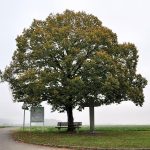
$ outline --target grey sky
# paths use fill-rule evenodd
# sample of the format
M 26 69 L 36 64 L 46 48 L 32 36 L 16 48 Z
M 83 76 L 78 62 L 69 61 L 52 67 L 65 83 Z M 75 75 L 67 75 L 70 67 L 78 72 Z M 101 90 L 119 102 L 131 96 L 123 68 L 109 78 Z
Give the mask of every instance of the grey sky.
M 0 0 L 0 64 L 0 69 L 3 70 L 10 63 L 13 53 L 15 49 L 15 38 L 26 28 L 32 23 L 33 19 L 44 19 L 51 13 L 63 12 L 66 9 L 70 9 L 76 11 L 84 11 L 88 13 L 91 13 L 96 16 L 102 21 L 104 25 L 110 28 L 113 32 L 117 33 L 119 42 L 130 42 L 134 43 L 137 47 L 139 51 L 139 55 L 138 72 L 140 73 L 150 81 L 150 71 L 149 67 L 150 45 L 149 38 L 150 40 L 150 21 L 149 17 L 150 11 L 150 0 Z M 96 120 L 96 124 L 150 124 L 150 88 L 149 83 L 144 90 L 145 96 L 145 102 L 143 107 L 137 107 L 131 102 L 124 102 L 119 105 L 114 104 L 109 106 L 104 106 L 96 108 L 95 113 Z M 11 92 L 8 87 L 7 83 L 2 83 L 4 84 L 0 84 L 0 118 L 5 118 L 15 120 L 18 122 L 22 121 L 23 111 L 22 113 L 21 106 L 23 104 L 13 103 L 12 101 Z M 87 124 L 89 119 L 88 110 L 87 108 L 82 112 L 75 111 L 74 114 L 75 121 L 81 121 L 85 124 Z M 52 113 L 50 107 L 44 104 L 46 111 L 46 118 L 51 118 L 61 120 L 66 120 L 66 114 Z M 29 112 L 28 117 L 29 119 Z

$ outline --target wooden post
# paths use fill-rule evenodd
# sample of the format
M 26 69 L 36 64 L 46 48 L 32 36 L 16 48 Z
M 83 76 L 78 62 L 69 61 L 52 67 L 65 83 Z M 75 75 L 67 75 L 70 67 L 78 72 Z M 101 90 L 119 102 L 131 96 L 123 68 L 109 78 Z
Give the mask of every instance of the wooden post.
M 25 124 L 25 109 L 24 109 L 23 122 L 23 130 L 24 132 Z
M 90 132 L 93 133 L 94 133 L 94 106 L 90 106 L 89 109 L 90 123 Z

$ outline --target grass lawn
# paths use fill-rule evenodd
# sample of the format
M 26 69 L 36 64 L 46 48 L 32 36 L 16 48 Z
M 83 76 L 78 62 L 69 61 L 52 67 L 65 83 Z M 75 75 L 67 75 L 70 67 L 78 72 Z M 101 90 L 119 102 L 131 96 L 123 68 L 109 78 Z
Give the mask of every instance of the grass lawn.
M 79 133 L 67 133 L 64 131 L 58 132 L 57 129 L 53 128 L 46 128 L 46 127 L 42 130 L 41 128 L 37 127 L 32 128 L 30 132 L 28 127 L 23 131 L 20 130 L 12 134 L 16 141 L 17 140 L 29 143 L 46 145 L 53 146 L 60 146 L 65 147 L 72 146 L 79 147 L 78 149 L 90 147 L 91 148 L 150 148 L 150 126 L 97 126 L 96 128 L 96 132 L 93 134 L 88 131 L 88 127 L 83 127 L 81 128 Z

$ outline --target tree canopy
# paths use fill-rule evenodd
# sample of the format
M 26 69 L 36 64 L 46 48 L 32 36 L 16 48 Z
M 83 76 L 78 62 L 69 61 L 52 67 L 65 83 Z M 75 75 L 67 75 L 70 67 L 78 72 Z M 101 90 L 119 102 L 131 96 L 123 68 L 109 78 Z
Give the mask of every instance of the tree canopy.
M 21 102 L 25 102 L 29 104 L 36 105 L 44 101 L 46 101 L 52 105 L 54 110 L 63 111 L 67 111 L 68 117 L 68 121 L 72 125 L 73 119 L 72 111 L 76 106 L 80 109 L 90 105 L 99 106 L 104 104 L 119 103 L 123 101 L 131 101 L 137 105 L 142 105 L 144 101 L 143 89 L 147 83 L 146 79 L 136 72 L 138 58 L 137 49 L 135 45 L 131 43 L 126 43 L 120 44 L 117 39 L 117 35 L 105 26 L 103 26 L 101 21 L 96 17 L 90 14 L 86 14 L 85 12 L 76 12 L 67 10 L 61 14 L 51 14 L 44 20 L 34 20 L 30 27 L 26 29 L 16 38 L 17 48 L 13 54 L 12 61 L 3 74 L 3 79 L 9 83 L 12 90 L 14 101 Z

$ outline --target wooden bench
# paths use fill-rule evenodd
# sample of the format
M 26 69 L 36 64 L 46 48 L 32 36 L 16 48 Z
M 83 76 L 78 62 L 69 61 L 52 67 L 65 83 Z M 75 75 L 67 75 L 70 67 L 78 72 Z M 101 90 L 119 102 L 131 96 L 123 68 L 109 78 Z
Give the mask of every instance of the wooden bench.
M 61 128 L 68 128 L 68 122 L 58 122 L 56 127 L 54 128 L 58 128 L 59 132 Z M 79 128 L 82 126 L 82 122 L 74 122 L 73 127 L 78 130 L 76 131 L 79 132 Z

